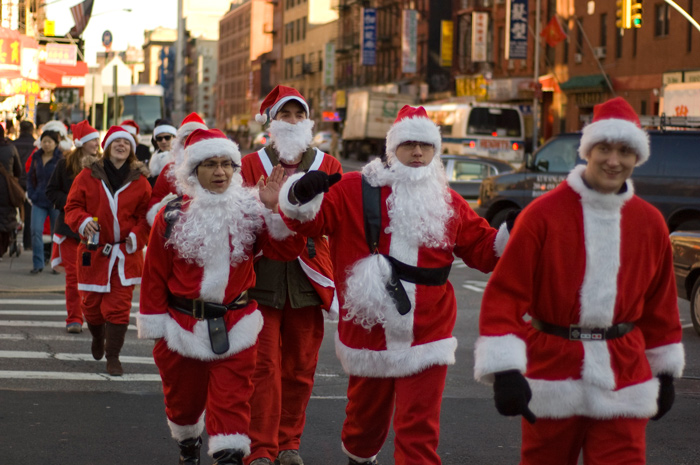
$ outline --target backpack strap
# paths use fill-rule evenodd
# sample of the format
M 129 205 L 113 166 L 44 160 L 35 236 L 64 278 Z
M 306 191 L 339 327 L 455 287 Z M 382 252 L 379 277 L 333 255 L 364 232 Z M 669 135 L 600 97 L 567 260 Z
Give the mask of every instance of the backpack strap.
M 375 187 L 371 186 L 363 174 L 362 181 L 363 213 L 365 234 L 367 243 L 370 253 L 374 254 L 378 253 L 378 248 L 381 226 L 381 191 L 380 187 Z
M 164 239 L 168 240 L 172 232 L 172 228 L 179 218 L 182 213 L 183 196 L 180 196 L 172 200 L 167 203 L 163 215 L 164 219 L 166 222 L 166 229 L 164 235 Z

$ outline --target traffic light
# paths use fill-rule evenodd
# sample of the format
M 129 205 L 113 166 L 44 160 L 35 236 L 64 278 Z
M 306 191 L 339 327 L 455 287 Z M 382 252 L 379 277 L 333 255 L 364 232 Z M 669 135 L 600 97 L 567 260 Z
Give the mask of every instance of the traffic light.
M 632 5 L 632 0 L 617 0 L 616 5 L 617 5 L 616 14 L 617 19 L 616 22 L 616 27 L 620 29 L 631 29 L 632 27 L 631 9 Z M 640 5 L 640 13 L 641 11 L 641 3 Z M 640 20 L 641 22 L 641 15 Z
M 635 28 L 640 28 L 643 22 L 642 15 L 642 1 L 636 1 L 631 4 L 630 15 L 630 19 L 631 25 Z

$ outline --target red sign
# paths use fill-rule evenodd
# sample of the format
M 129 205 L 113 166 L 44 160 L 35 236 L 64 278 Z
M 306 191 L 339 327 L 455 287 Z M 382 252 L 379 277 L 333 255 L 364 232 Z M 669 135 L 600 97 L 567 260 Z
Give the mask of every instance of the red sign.
M 18 69 L 21 63 L 20 57 L 21 55 L 21 38 L 19 32 L 0 27 L 0 67 L 7 69 L 17 68 Z

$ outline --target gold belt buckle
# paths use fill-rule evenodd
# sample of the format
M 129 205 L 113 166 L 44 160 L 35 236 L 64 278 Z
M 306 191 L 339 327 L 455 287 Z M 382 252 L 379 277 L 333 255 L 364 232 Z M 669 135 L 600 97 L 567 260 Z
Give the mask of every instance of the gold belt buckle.
M 205 302 L 201 299 L 194 299 L 193 298 L 192 303 L 193 301 L 192 316 L 198 320 L 204 320 L 204 308 Z M 199 311 L 199 316 L 198 313 L 198 309 Z

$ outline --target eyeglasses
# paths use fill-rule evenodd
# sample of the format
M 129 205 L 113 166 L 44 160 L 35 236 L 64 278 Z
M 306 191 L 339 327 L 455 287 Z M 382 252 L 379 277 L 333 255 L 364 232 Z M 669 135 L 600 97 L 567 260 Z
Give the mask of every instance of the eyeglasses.
M 231 161 L 225 161 L 220 163 L 210 162 L 204 162 L 198 165 L 198 167 L 206 170 L 215 171 L 220 167 L 225 171 L 232 171 L 239 166 Z
M 156 136 L 155 138 L 157 142 L 168 141 L 170 141 L 173 137 L 174 136 L 167 134 L 169 135 Z

